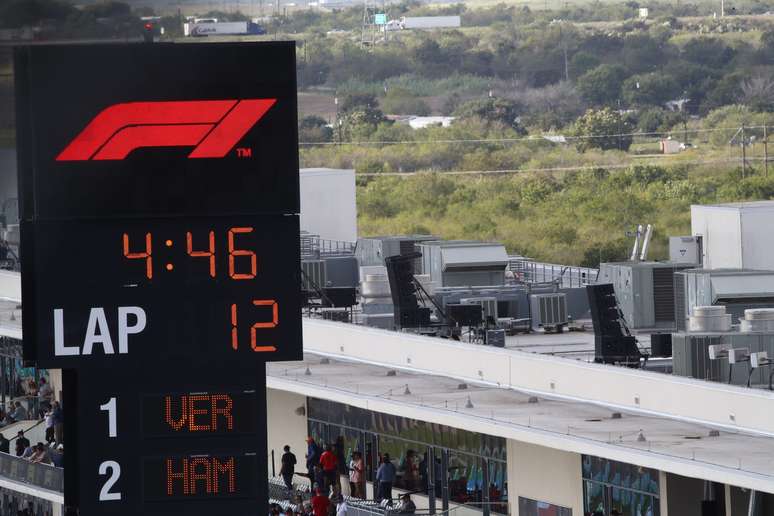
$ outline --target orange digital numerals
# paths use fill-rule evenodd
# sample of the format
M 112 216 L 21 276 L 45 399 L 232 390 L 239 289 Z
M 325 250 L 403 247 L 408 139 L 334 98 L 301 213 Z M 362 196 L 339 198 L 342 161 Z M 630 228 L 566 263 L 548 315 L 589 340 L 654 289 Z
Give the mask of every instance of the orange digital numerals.
M 215 278 L 216 274 L 215 259 L 215 240 L 214 231 L 209 231 L 209 247 L 208 251 L 193 251 L 193 237 L 191 232 L 186 232 L 187 250 L 188 255 L 194 257 L 202 257 L 209 258 L 209 271 L 211 277 Z
M 233 409 L 233 399 L 227 394 L 198 394 L 194 395 L 181 395 L 175 405 L 180 408 L 174 412 L 180 416 L 173 415 L 173 396 L 165 396 L 164 418 L 167 424 L 176 431 L 186 430 L 190 432 L 197 432 L 208 431 L 215 432 L 224 428 L 229 431 L 234 430 Z
M 278 304 L 275 300 L 253 300 L 253 306 L 267 306 L 271 308 L 272 314 L 272 321 L 254 323 L 251 327 L 250 339 L 251 349 L 255 352 L 274 352 L 277 350 L 276 346 L 270 345 L 259 345 L 257 341 L 257 330 L 278 327 L 279 320 L 278 315 L 279 315 Z M 237 304 L 231 304 L 231 343 L 232 349 L 236 350 L 239 348 L 238 335 L 238 321 Z
M 145 245 L 146 249 L 145 252 L 130 252 L 129 247 L 129 237 L 127 233 L 123 233 L 123 253 L 126 258 L 133 259 L 146 259 L 146 275 L 148 279 L 152 279 L 153 274 L 152 255 L 152 238 L 151 233 L 146 233 L 145 238 Z
M 235 458 L 193 457 L 189 458 L 175 459 L 166 458 L 167 496 L 176 496 L 175 488 L 177 484 L 182 487 L 182 494 L 187 495 L 232 493 L 236 492 Z
M 250 227 L 235 227 L 228 230 L 229 275 L 232 279 L 239 280 L 250 279 L 255 278 L 257 271 L 257 255 L 252 251 L 235 249 L 235 235 L 241 233 L 251 233 L 254 228 Z M 250 273 L 235 273 L 236 266 L 235 261 L 238 256 L 246 256 L 250 258 Z
M 240 234 L 245 234 L 254 232 L 254 227 L 232 227 L 227 231 L 228 255 L 228 271 L 230 279 L 239 280 L 246 280 L 253 279 L 257 276 L 258 268 L 258 262 L 257 255 L 254 251 L 245 249 L 237 249 L 236 236 Z M 209 273 L 212 278 L 216 278 L 216 247 L 214 231 L 209 231 L 207 237 L 207 250 L 194 250 L 194 236 L 189 230 L 186 234 L 186 250 L 188 255 L 195 258 L 207 258 L 209 265 Z M 152 241 L 152 235 L 149 231 L 145 236 L 145 252 L 130 252 L 130 239 L 128 233 L 123 233 L 122 237 L 124 257 L 131 259 L 144 259 L 146 263 L 146 277 L 151 280 L 153 276 Z M 173 271 L 176 265 L 172 263 L 167 263 L 165 267 L 167 271 Z M 165 241 L 166 247 L 173 248 L 174 242 L 171 238 Z M 238 265 L 237 261 L 237 258 L 243 258 Z M 249 261 L 249 272 L 247 272 L 247 261 Z M 239 265 L 240 272 L 236 272 Z

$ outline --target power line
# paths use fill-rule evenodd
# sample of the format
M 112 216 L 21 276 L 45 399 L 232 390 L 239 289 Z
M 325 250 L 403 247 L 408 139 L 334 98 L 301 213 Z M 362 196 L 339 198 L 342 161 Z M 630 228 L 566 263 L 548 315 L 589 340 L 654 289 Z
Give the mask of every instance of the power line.
M 638 163 L 629 163 L 627 164 L 599 164 L 578 166 L 519 169 L 486 170 L 470 171 L 435 171 L 443 175 L 508 175 L 520 173 L 577 171 L 603 169 L 626 169 Z M 387 176 L 408 177 L 427 173 L 432 171 L 417 171 L 413 172 L 356 173 L 356 177 L 378 177 Z M 670 165 L 699 165 L 723 163 L 735 163 L 739 160 L 735 158 L 725 158 L 721 159 L 678 161 Z M 749 157 L 747 161 L 756 160 L 762 162 L 763 158 L 755 158 Z
M 411 140 L 377 141 L 329 142 L 299 142 L 299 146 L 334 146 L 393 145 L 451 144 L 462 143 L 516 143 L 520 142 L 549 140 L 550 136 L 561 137 L 566 141 L 586 140 L 600 138 L 612 138 L 646 136 L 663 136 L 666 132 L 634 132 L 630 133 L 616 133 L 597 135 L 579 135 L 569 136 L 548 134 L 544 135 L 533 135 L 515 138 L 490 138 L 466 139 Z M 695 134 L 735 130 L 739 127 L 723 127 L 725 128 L 697 129 L 688 131 Z M 764 125 L 758 126 L 747 126 L 746 129 L 763 129 Z

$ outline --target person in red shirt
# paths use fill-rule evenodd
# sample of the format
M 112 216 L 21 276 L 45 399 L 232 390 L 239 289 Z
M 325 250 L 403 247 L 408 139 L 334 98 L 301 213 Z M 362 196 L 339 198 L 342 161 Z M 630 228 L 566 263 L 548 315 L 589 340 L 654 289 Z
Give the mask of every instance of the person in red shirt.
M 338 460 L 330 445 L 327 445 L 323 453 L 320 458 L 320 464 L 323 471 L 324 483 L 323 490 L 327 493 L 332 485 L 336 484 L 336 480 L 338 468 Z
M 324 495 L 322 490 L 318 488 L 314 497 L 312 497 L 311 502 L 312 507 L 314 516 L 328 516 L 328 510 L 330 505 L 330 501 L 327 495 Z

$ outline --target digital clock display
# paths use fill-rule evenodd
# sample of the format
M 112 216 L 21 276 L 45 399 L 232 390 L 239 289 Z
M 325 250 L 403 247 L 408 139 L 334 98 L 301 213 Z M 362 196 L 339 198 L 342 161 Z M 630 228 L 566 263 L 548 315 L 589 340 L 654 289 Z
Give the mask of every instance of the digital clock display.
M 32 330 L 50 346 L 37 348 L 39 365 L 63 364 L 89 355 L 87 366 L 102 367 L 105 362 L 145 360 L 150 352 L 154 360 L 179 359 L 209 363 L 213 360 L 267 360 L 261 355 L 271 355 L 275 359 L 295 359 L 301 357 L 298 218 L 289 216 L 250 216 L 126 221 L 119 226 L 107 221 L 59 222 L 39 222 L 22 236 L 36 235 L 36 245 L 27 247 L 35 257 L 37 306 L 46 309 L 37 315 L 38 324 Z M 72 292 L 88 292 L 88 305 L 79 297 Z M 276 249 L 295 249 L 295 254 L 277 253 Z M 58 256 L 54 262 L 46 257 Z
M 144 397 L 142 410 L 143 416 L 143 432 L 146 437 L 158 436 L 163 437 L 177 436 L 200 437 L 211 435 L 236 435 L 254 432 L 256 428 L 256 403 L 258 399 L 254 391 L 231 392 L 214 391 L 151 395 Z
M 247 453 L 210 455 L 164 456 L 145 459 L 143 466 L 143 483 L 145 500 L 150 502 L 154 501 L 233 498 L 250 498 L 256 495 L 257 487 L 257 453 Z

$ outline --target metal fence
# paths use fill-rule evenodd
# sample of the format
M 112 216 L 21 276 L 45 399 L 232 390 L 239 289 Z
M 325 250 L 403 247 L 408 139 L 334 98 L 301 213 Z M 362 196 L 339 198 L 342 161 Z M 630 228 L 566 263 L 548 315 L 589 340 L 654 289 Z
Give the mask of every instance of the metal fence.
M 599 270 L 592 268 L 537 262 L 531 259 L 520 256 L 509 256 L 508 268 L 514 275 L 516 279 L 525 283 L 557 283 L 561 287 L 579 287 L 596 283 Z
M 28 516 L 53 516 L 54 504 L 53 502 L 0 487 L 0 515 L 7 516 L 13 516 L 21 514 Z
M 355 250 L 355 243 L 350 242 L 325 239 L 319 236 L 304 232 L 301 232 L 300 238 L 301 256 L 305 259 L 320 259 L 327 256 L 340 256 L 353 255 Z
M 269 478 L 269 502 L 280 506 L 284 510 L 290 508 L 296 511 L 303 512 L 303 505 L 308 504 L 311 498 L 309 483 L 293 483 L 293 490 L 288 490 L 281 477 Z M 397 498 L 388 501 L 384 500 L 380 502 L 375 500 L 362 499 L 346 496 L 344 498 L 347 504 L 347 516 L 394 516 L 407 513 L 401 513 L 399 509 L 401 499 Z M 427 509 L 416 509 L 412 514 L 416 516 L 451 516 L 460 506 L 454 506 L 446 510 L 439 510 L 431 511 Z M 467 507 L 480 509 L 479 504 L 474 504 Z

